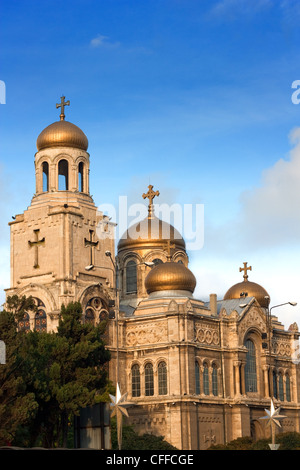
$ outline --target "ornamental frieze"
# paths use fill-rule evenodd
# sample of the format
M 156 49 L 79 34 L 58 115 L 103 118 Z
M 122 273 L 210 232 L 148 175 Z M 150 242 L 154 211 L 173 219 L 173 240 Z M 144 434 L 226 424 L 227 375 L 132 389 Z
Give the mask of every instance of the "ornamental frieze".
M 274 338 L 272 344 L 273 353 L 280 356 L 286 356 L 290 357 L 292 352 L 291 344 L 289 339 L 281 339 L 281 340 Z
M 195 341 L 205 344 L 210 345 L 219 345 L 219 332 L 217 327 L 214 327 L 210 325 L 200 324 L 196 324 L 195 327 Z
M 150 344 L 154 344 L 164 342 L 168 339 L 168 334 L 167 325 L 166 321 L 158 324 L 154 327 L 153 325 L 145 326 L 147 325 L 137 325 L 130 327 L 128 326 L 126 330 L 126 344 L 129 346 L 141 345 Z

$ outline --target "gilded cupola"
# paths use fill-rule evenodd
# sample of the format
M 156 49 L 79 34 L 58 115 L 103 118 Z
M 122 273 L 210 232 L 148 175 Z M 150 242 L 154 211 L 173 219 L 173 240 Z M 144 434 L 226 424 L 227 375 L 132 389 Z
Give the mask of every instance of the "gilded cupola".
M 160 291 L 186 291 L 193 293 L 196 286 L 196 279 L 193 273 L 183 264 L 170 261 L 159 264 L 151 269 L 145 280 L 145 285 L 147 293 L 149 294 Z
M 262 308 L 268 308 L 270 302 L 270 298 L 268 292 L 260 285 L 254 282 L 248 281 L 248 273 L 247 275 L 248 270 L 252 270 L 251 266 L 247 267 L 247 262 L 244 262 L 244 268 L 239 268 L 240 272 L 244 272 L 243 276 L 244 280 L 243 281 L 232 286 L 226 293 L 223 300 L 237 299 L 241 298 L 242 299 L 246 297 L 255 297 L 255 298 Z
M 61 99 L 61 103 L 56 105 L 57 108 L 61 107 L 60 121 L 55 122 L 46 127 L 39 135 L 37 139 L 37 150 L 39 151 L 46 148 L 61 147 L 68 147 L 77 148 L 86 151 L 88 147 L 88 140 L 86 136 L 82 130 L 77 126 L 72 123 L 65 120 L 64 107 L 70 104 L 70 101 L 64 101 L 64 95 Z

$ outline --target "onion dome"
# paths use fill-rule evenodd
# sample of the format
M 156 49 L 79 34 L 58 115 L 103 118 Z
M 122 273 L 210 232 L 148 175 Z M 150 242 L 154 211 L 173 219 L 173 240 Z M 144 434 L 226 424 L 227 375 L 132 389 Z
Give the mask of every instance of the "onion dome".
M 267 291 L 260 285 L 254 282 L 248 281 L 248 277 L 247 272 L 248 270 L 252 270 L 252 267 L 247 267 L 247 263 L 244 263 L 244 268 L 240 268 L 240 272 L 244 270 L 244 281 L 236 284 L 229 289 L 224 296 L 224 300 L 237 299 L 242 299 L 245 297 L 255 297 L 255 298 L 262 308 L 268 308 L 270 301 L 270 297 Z
M 172 290 L 188 291 L 193 293 L 196 286 L 196 279 L 193 273 L 181 263 L 178 263 L 169 261 L 169 262 L 159 264 L 152 268 L 148 274 L 145 280 L 145 284 L 146 290 L 148 294 L 159 291 Z
M 38 151 L 46 148 L 57 147 L 69 147 L 78 148 L 86 151 L 88 147 L 88 140 L 86 136 L 80 128 L 68 121 L 63 120 L 52 123 L 41 132 L 37 139 L 37 147 Z
M 185 242 L 181 235 L 172 225 L 165 222 L 153 215 L 151 217 L 147 216 L 146 218 L 130 227 L 122 236 L 118 244 L 118 252 L 124 249 L 143 248 L 152 248 L 167 244 L 169 240 L 176 248 L 185 250 Z
M 122 236 L 118 244 L 118 251 L 126 249 L 132 249 L 136 248 L 141 249 L 150 249 L 170 243 L 176 247 L 174 248 L 185 250 L 185 242 L 179 231 L 175 229 L 172 225 L 159 219 L 154 213 L 152 201 L 155 196 L 159 196 L 159 191 L 153 191 L 153 186 L 149 184 L 147 193 L 143 194 L 143 198 L 149 198 L 148 212 L 148 216 L 141 221 L 129 227 L 126 232 Z
M 88 147 L 88 140 L 86 136 L 80 128 L 70 122 L 66 121 L 65 120 L 64 108 L 66 105 L 70 105 L 70 101 L 65 101 L 65 97 L 62 95 L 60 104 L 56 104 L 56 108 L 61 108 L 60 121 L 52 123 L 42 131 L 38 137 L 37 142 L 37 147 L 38 151 L 46 148 L 57 147 L 69 147 L 81 149 L 86 151 Z

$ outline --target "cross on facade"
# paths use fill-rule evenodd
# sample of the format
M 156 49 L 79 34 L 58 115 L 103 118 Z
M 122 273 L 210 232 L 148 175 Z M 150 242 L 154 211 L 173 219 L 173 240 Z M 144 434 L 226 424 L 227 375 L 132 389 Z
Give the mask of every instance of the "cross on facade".
M 40 241 L 39 238 L 39 229 L 35 229 L 34 231 L 35 237 L 36 238 L 35 241 L 28 241 L 29 246 L 31 247 L 35 247 L 34 267 L 35 268 L 39 268 L 38 257 L 38 247 L 45 244 L 45 237 L 43 237 Z
M 252 266 L 247 267 L 247 262 L 243 262 L 244 266 L 242 269 L 240 266 L 239 271 L 240 272 L 244 271 L 244 276 L 243 274 L 244 280 L 245 281 L 249 280 L 248 279 L 248 275 L 247 272 L 248 270 L 252 271 Z
M 67 101 L 63 101 L 65 100 L 65 96 L 62 96 L 61 98 L 61 102 L 60 104 L 56 104 L 56 109 L 61 108 L 60 120 L 63 121 L 65 119 L 64 108 L 66 105 L 70 105 L 70 101 L 69 100 Z
M 171 244 L 170 240 L 166 240 L 168 241 L 164 244 L 164 248 L 167 252 L 167 261 L 170 261 L 171 259 L 171 248 L 175 248 L 175 244 Z
M 153 191 L 153 187 L 154 186 L 150 185 L 148 187 L 148 192 L 142 195 L 143 199 L 148 198 L 149 200 L 148 211 L 150 215 L 152 212 L 153 206 L 153 202 L 152 202 L 155 197 L 160 195 L 159 191 Z
M 85 247 L 90 247 L 90 263 L 91 265 L 94 264 L 94 248 L 98 245 L 99 241 L 93 241 L 94 230 L 89 230 L 90 235 L 90 239 L 89 240 L 85 238 L 84 237 Z

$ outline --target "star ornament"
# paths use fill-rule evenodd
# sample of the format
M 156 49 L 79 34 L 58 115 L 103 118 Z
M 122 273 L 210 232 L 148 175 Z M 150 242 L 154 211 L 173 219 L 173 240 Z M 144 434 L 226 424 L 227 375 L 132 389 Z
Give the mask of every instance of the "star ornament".
M 128 417 L 129 416 L 127 410 L 128 407 L 133 405 L 133 403 L 127 402 L 127 397 L 128 393 L 127 392 L 123 395 L 121 395 L 119 384 L 117 384 L 117 391 L 116 396 L 110 395 L 111 402 L 111 406 L 113 409 L 112 414 L 111 412 L 111 417 L 118 415 L 123 415 Z
M 270 410 L 265 409 L 265 411 L 267 414 L 266 416 L 259 418 L 262 419 L 266 419 L 267 421 L 267 425 L 270 425 L 270 427 L 272 423 L 276 424 L 279 427 L 281 427 L 280 420 L 286 418 L 286 416 L 278 414 L 280 413 L 280 407 L 275 410 L 274 404 L 271 398 L 271 405 Z

